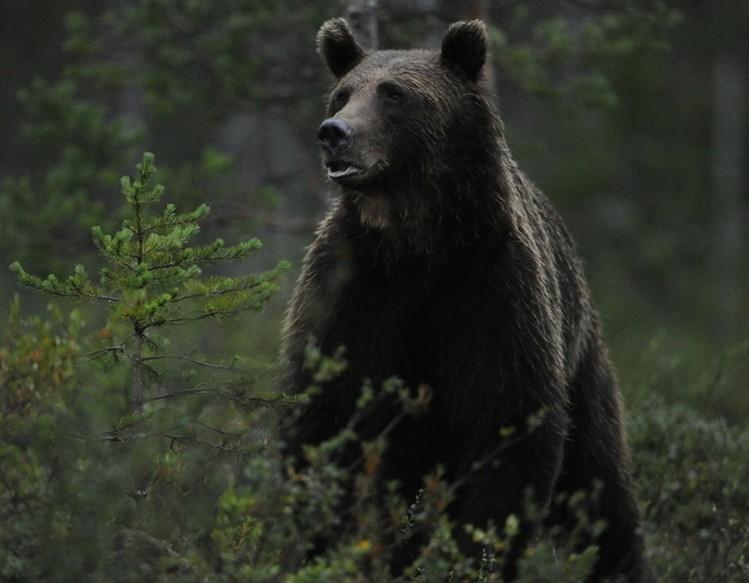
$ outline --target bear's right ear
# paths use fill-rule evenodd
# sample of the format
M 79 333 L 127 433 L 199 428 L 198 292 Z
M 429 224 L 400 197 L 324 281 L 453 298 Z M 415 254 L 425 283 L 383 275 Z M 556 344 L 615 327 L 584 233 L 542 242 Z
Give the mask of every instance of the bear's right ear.
M 324 23 L 317 34 L 317 49 L 330 70 L 339 79 L 345 75 L 361 62 L 366 54 L 364 50 L 358 45 L 348 24 L 343 18 L 334 18 Z

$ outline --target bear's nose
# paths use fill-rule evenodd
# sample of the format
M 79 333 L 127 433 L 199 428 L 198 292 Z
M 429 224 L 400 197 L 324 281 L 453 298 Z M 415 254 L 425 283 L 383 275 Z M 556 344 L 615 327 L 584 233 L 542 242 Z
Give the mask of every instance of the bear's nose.
M 353 133 L 353 128 L 345 121 L 338 119 L 327 119 L 320 125 L 318 136 L 319 142 L 322 149 L 332 156 L 336 155 L 350 143 Z

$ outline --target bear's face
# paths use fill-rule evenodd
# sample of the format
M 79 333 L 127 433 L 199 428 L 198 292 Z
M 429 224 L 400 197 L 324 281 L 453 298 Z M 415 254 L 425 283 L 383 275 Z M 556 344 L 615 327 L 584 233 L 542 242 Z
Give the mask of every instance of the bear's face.
M 421 86 L 425 83 L 412 73 L 417 66 L 431 71 L 430 54 L 379 52 L 363 58 L 361 63 L 339 80 L 330 95 L 327 112 L 328 118 L 320 126 L 319 139 L 328 176 L 344 187 L 364 191 L 387 189 L 389 181 L 402 181 L 404 177 L 417 172 L 418 160 L 414 158 L 424 147 L 413 142 L 428 140 L 423 131 L 429 129 L 419 112 L 432 111 L 437 108 L 440 94 L 436 86 L 429 91 Z
M 410 50 L 406 51 L 378 51 L 368 54 L 356 43 L 346 22 L 340 18 L 324 23 L 318 35 L 318 49 L 337 81 L 329 96 L 327 115 L 319 130 L 319 140 L 329 178 L 358 197 L 364 221 L 377 227 L 388 224 L 393 206 L 403 206 L 396 197 L 408 195 L 438 181 L 440 173 L 454 169 L 455 159 L 451 152 L 457 141 L 464 140 L 469 132 L 466 127 L 475 122 L 472 111 L 486 109 L 481 106 L 477 84 L 486 56 L 487 40 L 485 26 L 479 21 L 456 23 L 449 28 L 443 39 L 441 51 Z

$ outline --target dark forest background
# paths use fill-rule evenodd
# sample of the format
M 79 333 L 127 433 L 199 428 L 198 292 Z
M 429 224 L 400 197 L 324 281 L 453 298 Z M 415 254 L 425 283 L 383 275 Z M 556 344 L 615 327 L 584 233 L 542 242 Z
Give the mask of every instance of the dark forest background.
M 329 202 L 315 138 L 330 78 L 315 53 L 314 37 L 322 21 L 363 5 L 374 11 L 380 48 L 437 47 L 449 22 L 481 16 L 492 27 L 492 80 L 515 158 L 560 210 L 579 245 L 624 393 L 635 465 L 654 563 L 666 581 L 749 581 L 748 529 L 749 379 L 749 143 L 749 5 L 744 0 L 491 2 L 326 2 L 314 0 L 5 0 L 0 7 L 0 253 L 3 267 L 17 260 L 28 273 L 67 278 L 79 263 L 96 274 L 111 257 L 92 241 L 92 226 L 112 234 L 134 209 L 121 192 L 120 176 L 135 176 L 144 151 L 154 152 L 165 203 L 186 211 L 207 203 L 211 213 L 198 217 L 201 230 L 166 246 L 205 245 L 221 237 L 231 246 L 257 236 L 264 248 L 215 261 L 200 253 L 187 259 L 228 280 L 256 273 L 270 288 L 244 282 L 245 302 L 233 297 L 223 320 L 196 315 L 193 327 L 155 324 L 159 341 L 131 348 L 144 312 L 120 311 L 95 296 L 48 285 L 46 296 L 18 285 L 18 271 L 0 271 L 0 580 L 249 581 L 358 580 L 371 536 L 359 532 L 350 550 L 317 571 L 295 570 L 288 514 L 289 500 L 306 496 L 281 484 L 272 428 L 282 405 L 273 395 L 281 320 L 304 250 Z M 145 384 L 147 406 L 132 407 L 133 374 L 151 357 L 157 359 Z M 129 306 L 150 306 L 124 281 L 117 282 Z M 188 287 L 198 272 L 180 274 Z M 561 575 L 548 566 L 549 581 Z

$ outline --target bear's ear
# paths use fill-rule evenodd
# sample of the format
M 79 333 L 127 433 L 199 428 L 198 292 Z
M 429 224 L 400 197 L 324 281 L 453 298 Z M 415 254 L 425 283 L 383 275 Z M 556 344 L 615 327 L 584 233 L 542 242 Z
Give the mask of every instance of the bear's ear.
M 317 34 L 317 50 L 332 73 L 339 79 L 345 75 L 361 62 L 366 53 L 357 43 L 347 22 L 342 18 L 334 18 L 324 23 Z
M 446 66 L 461 71 L 472 81 L 476 81 L 486 60 L 488 41 L 486 25 L 480 20 L 454 22 L 448 29 L 443 37 L 442 44 L 441 60 Z

